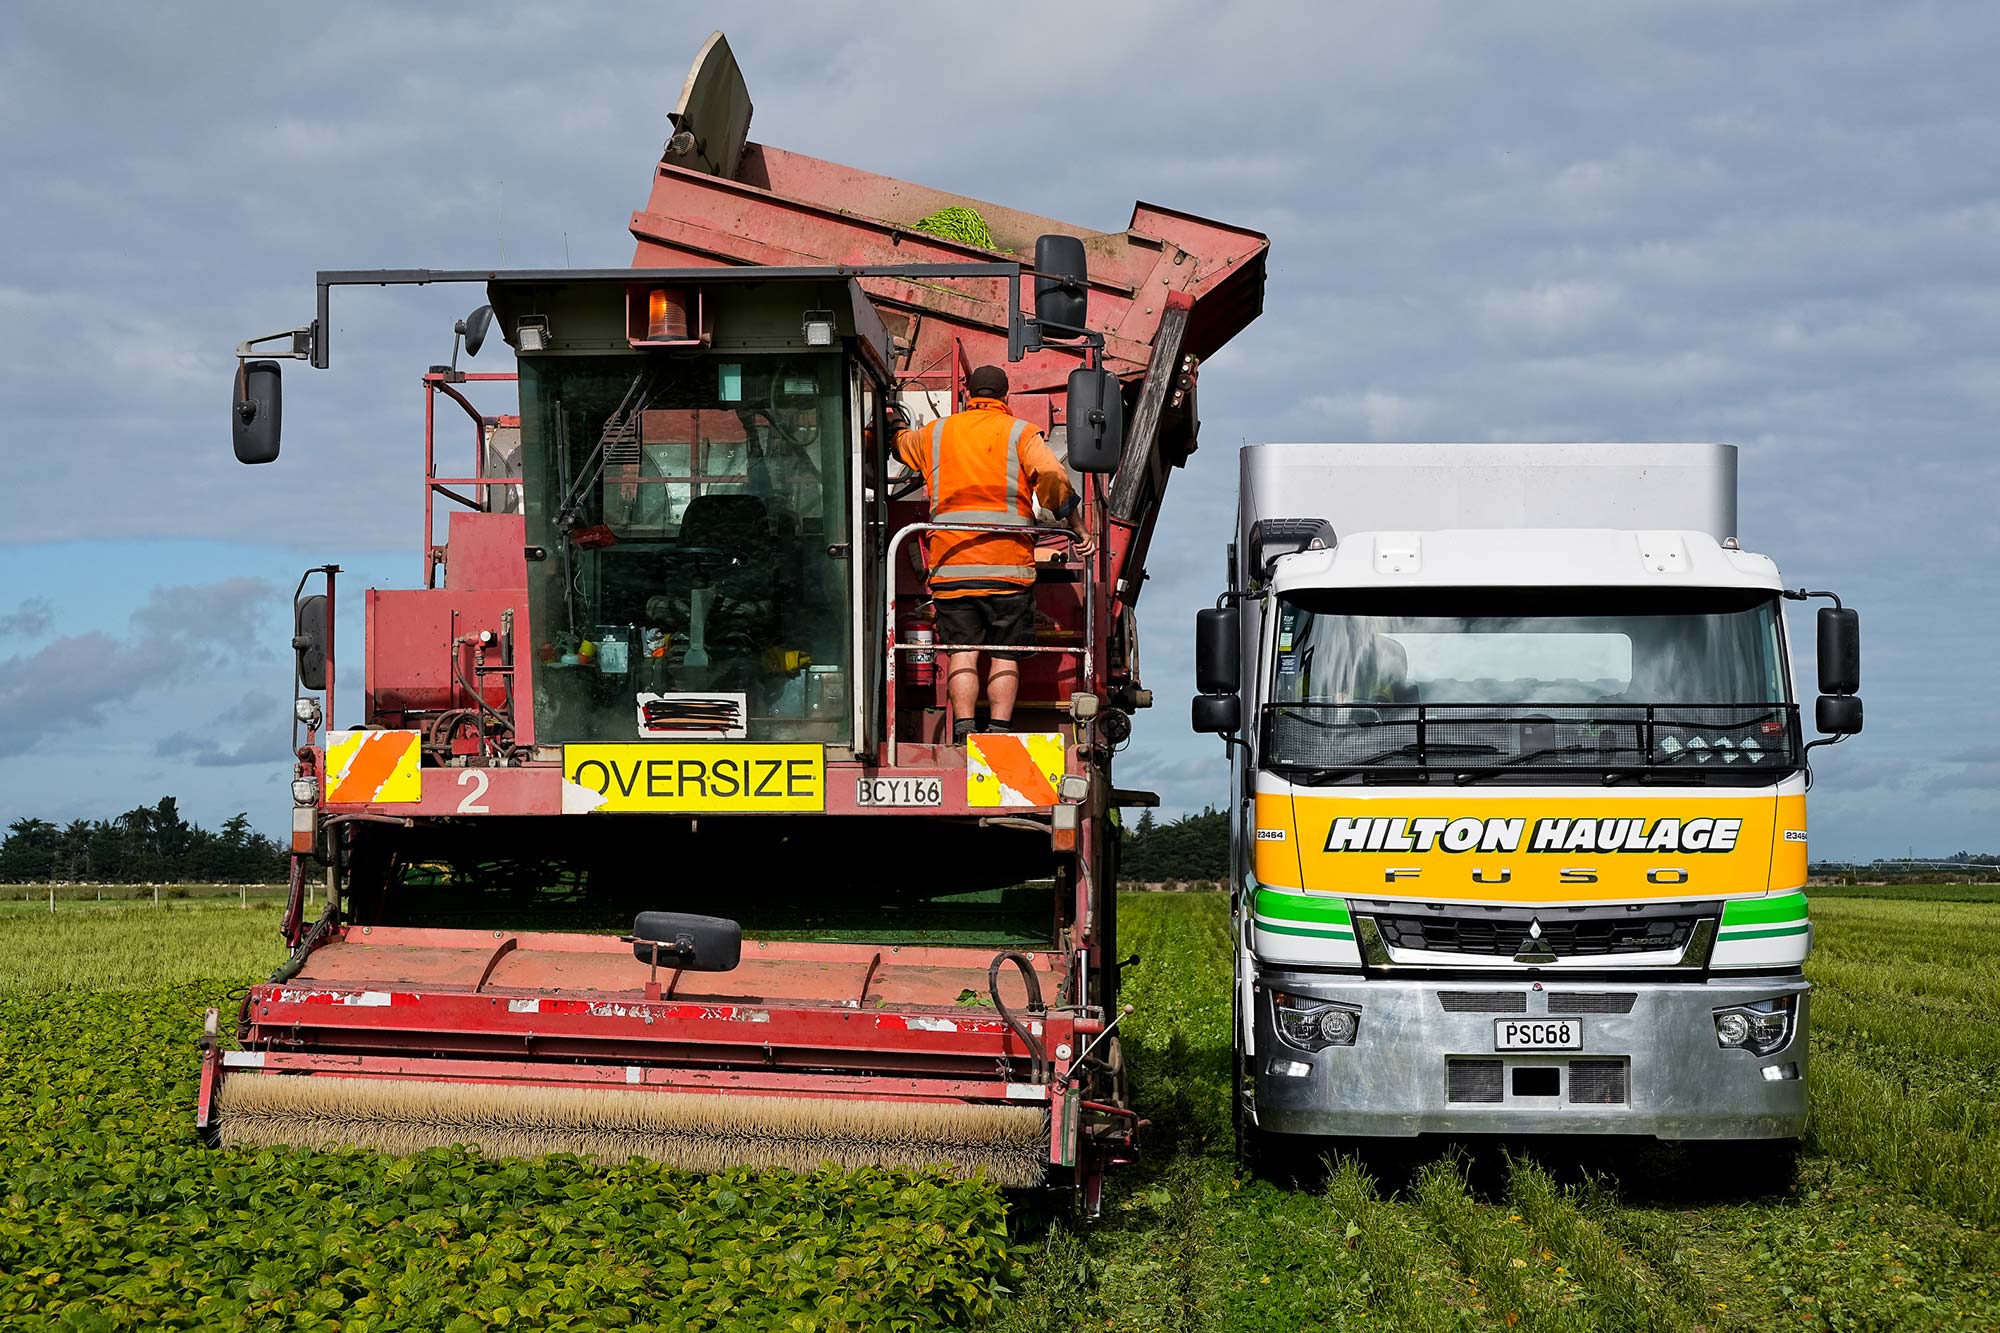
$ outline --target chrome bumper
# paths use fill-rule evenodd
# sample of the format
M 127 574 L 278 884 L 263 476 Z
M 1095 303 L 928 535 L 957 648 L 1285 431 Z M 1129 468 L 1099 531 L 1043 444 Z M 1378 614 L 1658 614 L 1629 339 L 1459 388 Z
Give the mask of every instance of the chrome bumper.
M 1703 982 L 1542 981 L 1540 990 L 1531 979 L 1399 980 L 1265 970 L 1256 979 L 1252 1115 L 1259 1128 L 1276 1133 L 1318 1136 L 1407 1137 L 1423 1134 L 1607 1134 L 1652 1136 L 1668 1140 L 1792 1138 L 1805 1124 L 1809 985 L 1801 978 L 1729 978 Z M 1360 1007 L 1356 1044 L 1306 1053 L 1281 1041 L 1274 1032 L 1270 990 Z M 1798 996 L 1795 1026 L 1787 1045 L 1765 1056 L 1718 1046 L 1713 1010 L 1788 995 Z M 1496 1053 L 1495 1018 L 1580 1018 L 1583 1046 L 1579 1052 Z M 1548 996 L 1561 991 L 1631 997 L 1629 1012 L 1550 1015 Z M 1526 1014 L 1446 1011 L 1444 992 L 1461 1008 L 1475 995 L 1526 995 Z M 1489 1062 L 1470 1079 L 1461 1065 L 1457 1101 L 1448 1095 L 1447 1066 L 1453 1060 Z M 1499 1101 L 1465 1101 L 1466 1085 L 1477 1082 L 1491 1096 L 1493 1061 L 1500 1064 Z M 1515 1079 L 1519 1068 L 1556 1069 L 1552 1095 L 1521 1095 L 1521 1089 L 1549 1093 L 1548 1074 Z M 1576 1100 L 1620 1090 L 1624 1100 L 1611 1104 Z M 1573 1082 L 1570 1062 L 1590 1061 Z

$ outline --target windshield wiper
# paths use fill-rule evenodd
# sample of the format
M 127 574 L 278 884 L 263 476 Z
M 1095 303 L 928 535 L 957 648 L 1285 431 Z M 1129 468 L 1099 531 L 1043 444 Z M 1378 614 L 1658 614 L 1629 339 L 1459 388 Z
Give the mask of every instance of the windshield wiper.
M 1604 754 L 1598 745 L 1574 745 L 1547 747 L 1520 755 L 1486 769 L 1459 772 L 1454 780 L 1460 785 L 1466 785 L 1553 757 L 1574 754 Z M 1601 773 L 1607 781 L 1614 781 L 1637 770 L 1604 765 L 1578 765 L 1574 771 Z

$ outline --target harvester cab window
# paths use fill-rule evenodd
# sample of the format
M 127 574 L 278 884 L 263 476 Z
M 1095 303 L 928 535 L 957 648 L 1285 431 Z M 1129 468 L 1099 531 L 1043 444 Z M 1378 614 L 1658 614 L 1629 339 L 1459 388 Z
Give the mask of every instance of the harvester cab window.
M 846 742 L 849 738 L 850 566 L 837 555 L 847 546 L 847 376 L 838 354 L 710 355 L 642 354 L 523 359 L 523 450 L 528 540 L 548 553 L 529 569 L 536 638 L 537 734 L 552 743 L 699 738 Z

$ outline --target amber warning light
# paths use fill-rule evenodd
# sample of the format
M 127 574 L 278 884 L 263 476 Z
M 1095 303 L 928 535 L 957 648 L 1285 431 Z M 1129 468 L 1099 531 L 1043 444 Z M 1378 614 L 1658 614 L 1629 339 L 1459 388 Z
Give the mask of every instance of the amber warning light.
M 689 336 L 685 294 L 677 289 L 653 288 L 647 294 L 647 339 L 658 341 L 685 339 Z

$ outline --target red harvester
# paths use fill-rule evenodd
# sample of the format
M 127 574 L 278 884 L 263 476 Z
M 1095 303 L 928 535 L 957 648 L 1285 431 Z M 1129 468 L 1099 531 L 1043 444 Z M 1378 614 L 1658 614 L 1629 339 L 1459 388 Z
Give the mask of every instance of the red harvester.
M 646 208 L 633 215 L 634 267 L 622 270 L 321 272 L 313 322 L 243 346 L 234 422 L 238 457 L 259 463 L 277 456 L 280 367 L 251 348 L 288 340 L 284 355 L 327 366 L 330 290 L 349 285 L 480 281 L 488 301 L 458 326 L 469 355 L 495 327 L 516 352 L 518 374 L 425 373 L 425 586 L 366 592 L 365 686 L 359 724 L 334 720 L 334 565 L 307 572 L 296 599 L 299 696 L 288 964 L 242 1002 L 233 1049 L 206 1042 L 197 1123 L 219 1144 L 351 1142 L 392 1151 L 471 1142 L 490 1152 L 648 1156 L 687 1166 L 948 1163 L 1012 1186 L 1071 1185 L 1094 1210 L 1105 1169 L 1137 1145 L 1117 1035 L 1116 808 L 1152 799 L 1112 786 L 1112 758 L 1150 697 L 1139 681 L 1134 614 L 1148 541 L 1169 474 L 1195 446 L 1197 366 L 1260 312 L 1267 242 L 1258 234 L 1141 204 L 1127 232 L 1102 234 L 748 142 L 749 97 L 720 33 L 689 75 Z M 924 583 L 926 499 L 884 444 L 892 403 L 921 421 L 952 409 L 970 366 L 1011 361 L 1013 408 L 1067 448 L 1100 550 L 1080 560 L 1060 527 L 1040 531 L 1036 633 L 1012 732 L 954 747 Z M 469 466 L 439 469 L 431 426 L 465 412 Z M 930 235 L 939 214 L 990 229 L 990 247 Z M 518 404 L 489 414 L 472 399 L 518 379 Z

